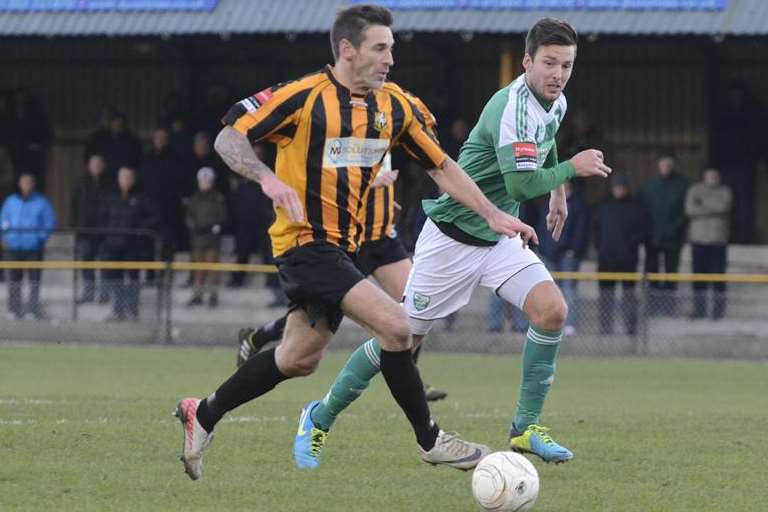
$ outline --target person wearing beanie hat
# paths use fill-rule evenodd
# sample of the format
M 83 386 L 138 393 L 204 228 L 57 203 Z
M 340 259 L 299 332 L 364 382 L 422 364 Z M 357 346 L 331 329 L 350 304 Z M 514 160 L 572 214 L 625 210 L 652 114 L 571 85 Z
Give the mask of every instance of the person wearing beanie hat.
M 610 177 L 610 196 L 600 204 L 597 211 L 595 244 L 598 250 L 598 272 L 636 272 L 638 267 L 638 252 L 640 243 L 644 240 L 648 232 L 649 221 L 647 213 L 641 202 L 636 200 L 630 195 L 626 175 L 615 174 Z M 600 333 L 605 335 L 612 334 L 615 315 L 615 304 L 619 306 L 626 334 L 632 336 L 637 332 L 637 312 L 638 306 L 634 281 L 622 281 L 622 294 L 620 302 L 614 298 L 617 281 L 605 280 L 599 282 L 599 305 Z
M 216 175 L 215 171 L 209 167 L 202 167 L 196 173 L 198 185 L 198 189 L 190 198 L 187 203 L 186 224 L 190 234 L 191 260 L 196 263 L 218 263 L 220 259 L 220 253 L 222 229 L 227 220 L 227 210 L 224 196 L 213 188 Z M 202 305 L 204 301 L 204 294 L 208 292 L 208 306 L 212 308 L 218 306 L 218 273 L 210 270 L 195 270 L 194 275 L 194 293 L 186 305 L 190 307 Z

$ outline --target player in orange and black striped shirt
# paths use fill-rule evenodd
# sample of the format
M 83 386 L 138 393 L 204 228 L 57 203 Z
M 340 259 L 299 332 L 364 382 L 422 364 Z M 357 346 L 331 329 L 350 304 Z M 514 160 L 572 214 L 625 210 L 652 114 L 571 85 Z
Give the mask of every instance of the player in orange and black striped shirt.
M 393 299 L 400 301 L 412 266 L 410 258 L 399 237 L 395 228 L 395 182 L 399 171 L 391 169 L 391 159 L 389 153 L 379 167 L 367 200 L 359 212 L 358 220 L 362 227 L 358 253 L 355 258 L 356 265 L 365 276 L 373 276 L 376 281 Z M 287 318 L 286 315 L 257 328 L 245 328 L 238 331 L 237 366 L 239 367 L 269 343 L 278 341 L 282 338 Z M 436 119 L 420 99 L 407 93 L 409 98 L 418 109 L 424 118 L 428 129 L 435 135 Z M 428 401 L 442 400 L 448 395 L 444 391 L 425 385 L 425 395 Z M 412 353 L 416 363 L 421 350 L 417 349 Z
M 278 145 L 276 176 L 296 191 L 307 218 L 301 222 L 292 221 L 284 209 L 276 209 L 277 218 L 270 231 L 276 258 L 292 248 L 319 241 L 331 243 L 348 252 L 355 252 L 362 227 L 357 219 L 379 164 L 390 147 L 400 143 L 427 169 L 440 166 L 446 158 L 419 111 L 400 88 L 390 83 L 365 95 L 356 95 L 337 82 L 330 67 L 299 80 L 262 91 L 236 104 L 225 117 L 224 121 L 253 142 L 267 139 Z
M 184 426 L 184 452 L 182 456 L 186 472 L 194 479 L 201 477 L 203 451 L 207 448 L 213 428 L 225 413 L 265 393 L 284 380 L 313 373 L 344 313 L 372 332 L 380 345 L 380 369 L 393 395 L 412 425 L 425 462 L 464 468 L 475 464 L 488 448 L 445 435 L 431 419 L 419 373 L 411 357 L 412 341 L 408 319 L 402 307 L 379 288 L 366 280 L 353 261 L 360 230 L 358 214 L 368 195 L 375 168 L 391 148 L 400 144 L 450 196 L 485 218 L 494 231 L 509 236 L 522 235 L 525 241 L 536 237 L 532 229 L 494 206 L 453 160 L 446 156 L 426 126 L 424 118 L 398 86 L 385 82 L 393 60 L 392 14 L 384 7 L 355 5 L 338 13 L 331 35 L 335 65 L 286 85 L 266 90 L 236 105 L 225 118 L 227 125 L 216 138 L 216 150 L 234 171 L 258 182 L 275 207 L 277 219 L 270 229 L 281 285 L 292 303 L 282 342 L 276 349 L 263 351 L 247 361 L 207 399 L 185 398 L 176 411 Z M 267 138 L 278 145 L 275 173 L 256 157 L 250 143 Z M 307 410 L 300 425 L 301 443 L 314 446 L 324 442 L 324 432 L 303 422 L 312 414 Z

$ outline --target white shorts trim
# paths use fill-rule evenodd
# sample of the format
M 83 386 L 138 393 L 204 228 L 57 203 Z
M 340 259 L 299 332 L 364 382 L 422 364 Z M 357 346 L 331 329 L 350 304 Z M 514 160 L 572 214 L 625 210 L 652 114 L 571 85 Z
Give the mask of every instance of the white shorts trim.
M 415 250 L 413 265 L 404 293 L 404 306 L 411 320 L 412 334 L 425 335 L 434 321 L 449 316 L 468 303 L 475 289 L 479 286 L 492 289 L 504 299 L 521 308 L 530 289 L 543 280 L 552 280 L 551 276 L 535 253 L 527 248 L 523 249 L 521 238 L 502 238 L 495 246 L 481 247 L 467 245 L 456 241 L 441 232 L 433 222 L 428 219 L 419 236 Z

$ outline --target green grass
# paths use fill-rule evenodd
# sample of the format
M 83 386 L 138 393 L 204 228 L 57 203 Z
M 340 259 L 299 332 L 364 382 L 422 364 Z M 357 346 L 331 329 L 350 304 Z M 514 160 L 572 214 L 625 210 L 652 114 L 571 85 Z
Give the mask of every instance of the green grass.
M 238 410 L 216 428 L 218 437 L 207 455 L 203 480 L 190 482 L 177 459 L 182 439 L 181 427 L 171 415 L 179 396 L 208 393 L 233 371 L 234 351 L 175 349 L 64 347 L 63 346 L 0 347 L 0 510 L 43 511 L 199 511 L 475 511 L 470 489 L 470 474 L 420 463 L 410 428 L 380 379 L 342 416 L 330 436 L 320 469 L 303 473 L 293 468 L 290 452 L 298 412 L 304 401 L 322 396 L 347 354 L 330 352 L 316 376 L 282 384 L 274 392 Z M 545 423 L 555 428 L 554 435 L 575 452 L 574 462 L 550 467 L 534 460 L 542 479 L 537 511 L 768 511 L 768 483 L 765 459 L 768 454 L 768 369 L 764 364 L 670 360 L 563 359 L 559 362 L 557 380 L 547 404 Z M 422 359 L 424 379 L 449 391 L 449 398 L 431 408 L 443 427 L 504 450 L 507 424 L 517 396 L 518 358 L 426 353 Z

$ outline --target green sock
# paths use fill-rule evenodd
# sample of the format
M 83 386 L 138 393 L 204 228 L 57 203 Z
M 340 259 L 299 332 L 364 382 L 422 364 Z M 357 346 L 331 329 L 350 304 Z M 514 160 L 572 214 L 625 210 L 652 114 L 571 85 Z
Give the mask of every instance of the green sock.
M 311 419 L 318 428 L 328 431 L 335 421 L 337 416 L 362 394 L 371 381 L 380 371 L 380 346 L 373 337 L 354 351 L 337 377 L 336 380 L 327 394 L 323 399 L 311 412 Z
M 562 337 L 562 331 L 545 331 L 531 326 L 528 331 L 522 359 L 522 379 L 518 401 L 511 430 L 523 432 L 529 425 L 538 423 L 546 396 L 554 380 L 555 368 L 555 362 Z

